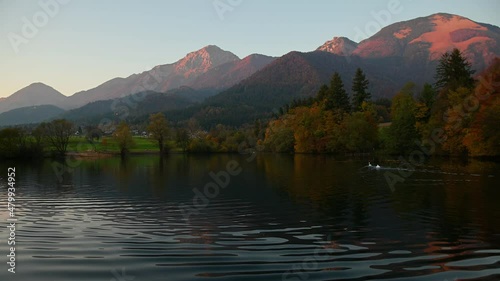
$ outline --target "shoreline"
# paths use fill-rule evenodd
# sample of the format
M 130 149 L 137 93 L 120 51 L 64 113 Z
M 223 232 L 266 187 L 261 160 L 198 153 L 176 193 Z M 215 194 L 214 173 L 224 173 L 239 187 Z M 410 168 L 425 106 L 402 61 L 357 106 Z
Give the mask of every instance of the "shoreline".
M 391 162 L 398 161 L 395 159 L 397 155 L 382 153 L 384 152 L 358 153 L 335 154 L 329 153 L 293 153 L 288 152 L 284 153 L 280 153 L 264 151 L 258 154 L 292 155 L 330 156 L 335 156 L 341 158 L 359 158 L 363 159 L 374 158 L 383 158 L 387 161 Z M 27 157 L 0 158 L 5 160 L 22 159 L 53 159 L 71 157 L 86 159 L 99 159 L 111 157 L 121 156 L 121 153 L 117 151 L 104 152 L 90 151 L 82 152 L 72 151 L 68 151 L 64 157 L 58 157 L 54 155 L 47 154 L 43 156 L 31 158 Z M 429 158 L 456 159 L 460 159 L 464 161 L 471 160 L 477 160 L 491 162 L 500 162 L 500 156 L 457 156 L 436 154 Z M 163 155 L 165 156 L 172 155 L 207 155 L 230 154 L 241 154 L 238 152 L 193 152 L 171 151 Z M 144 150 L 144 151 L 128 151 L 125 156 L 142 156 L 140 155 L 160 156 L 159 151 Z

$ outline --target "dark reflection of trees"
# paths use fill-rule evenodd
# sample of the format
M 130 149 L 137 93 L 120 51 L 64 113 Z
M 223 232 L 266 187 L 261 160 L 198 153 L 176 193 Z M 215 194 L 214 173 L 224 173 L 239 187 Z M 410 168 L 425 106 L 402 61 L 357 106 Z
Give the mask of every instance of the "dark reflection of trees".
M 495 235 L 500 232 L 500 226 L 496 223 L 500 218 L 500 211 L 496 198 L 499 198 L 500 191 L 492 186 L 498 185 L 498 180 L 489 176 L 498 174 L 498 164 L 473 160 L 467 161 L 461 161 L 437 159 L 428 164 L 432 167 L 432 172 L 416 174 L 411 176 L 406 182 L 399 187 L 393 195 L 392 205 L 395 211 L 403 215 L 410 214 L 417 214 L 417 218 L 424 223 L 431 226 L 431 230 L 435 233 L 434 237 L 442 241 L 455 242 L 465 238 L 477 237 L 484 241 L 489 241 L 499 244 L 499 240 Z
M 152 160 L 152 166 L 151 171 L 149 175 L 145 175 L 151 180 L 151 185 L 152 191 L 154 196 L 159 197 L 163 197 L 168 187 L 168 181 L 172 174 L 168 171 L 169 165 L 169 156 L 165 155 L 155 157 L 157 162 L 155 164 Z
M 225 198 L 243 200 L 251 203 L 264 213 L 284 215 L 279 218 L 285 224 L 308 216 L 320 225 L 334 228 L 331 232 L 335 233 L 335 226 L 353 228 L 360 231 L 349 234 L 353 238 L 361 240 L 378 228 L 383 230 L 400 228 L 415 233 L 433 233 L 432 238 L 450 243 L 473 237 L 500 246 L 500 230 L 498 201 L 500 197 L 498 163 L 474 161 L 461 162 L 438 159 L 426 164 L 429 171 L 413 174 L 393 192 L 388 188 L 382 173 L 372 173 L 369 182 L 360 178 L 359 168 L 367 162 L 339 161 L 330 156 L 259 154 L 256 159 L 248 164 L 242 156 L 225 154 L 207 155 L 181 155 L 155 156 L 135 156 L 123 159 L 116 157 L 97 159 L 83 159 L 77 167 L 69 167 L 63 162 L 44 160 L 39 163 L 31 162 L 0 163 L 1 171 L 6 172 L 8 166 L 15 165 L 18 169 L 18 181 L 41 183 L 39 187 L 30 187 L 39 190 L 53 186 L 62 194 L 73 191 L 82 182 L 113 186 L 119 192 L 152 196 L 169 204 L 189 203 L 193 196 L 192 188 L 201 188 L 210 180 L 209 171 L 218 172 L 224 169 L 229 160 L 236 160 L 244 167 L 242 175 L 231 178 L 231 186 L 224 190 L 213 202 Z M 67 169 L 59 181 L 53 168 L 54 162 Z M 220 220 L 231 220 L 232 212 L 218 214 Z M 298 215 L 288 218 L 285 212 L 293 213 Z M 215 222 L 206 222 L 208 227 Z M 395 231 L 394 236 L 400 234 Z M 422 235 L 422 239 L 429 239 Z
M 369 217 L 367 197 L 362 194 L 367 192 L 353 180 L 356 176 L 357 165 L 349 162 L 340 162 L 329 156 L 297 155 L 260 155 L 257 160 L 259 165 L 265 172 L 267 181 L 271 182 L 274 187 L 300 204 L 306 204 L 333 219 L 333 224 L 352 225 L 359 228 L 365 227 Z
M 373 173 L 379 179 L 373 183 L 361 181 L 357 172 L 363 163 L 346 161 L 336 161 L 333 157 L 304 155 L 262 155 L 257 157 L 257 164 L 265 173 L 267 181 L 282 194 L 302 205 L 307 205 L 332 218 L 334 223 L 347 224 L 360 229 L 365 227 L 382 226 L 389 228 L 393 225 L 415 231 L 431 230 L 436 232 L 436 236 L 446 241 L 456 241 L 465 237 L 483 236 L 484 240 L 498 243 L 495 233 L 500 233 L 500 226 L 497 222 L 500 218 L 500 209 L 495 198 L 499 198 L 500 190 L 492 187 L 499 183 L 489 175 L 498 175 L 498 164 L 478 161 L 459 162 L 455 161 L 437 160 L 430 163 L 431 171 L 416 173 L 409 177 L 404 183 L 400 183 L 394 193 L 388 189 L 382 173 Z M 377 197 L 385 203 L 372 199 Z
M 119 167 L 115 175 L 118 181 L 118 185 L 117 185 L 120 189 L 121 190 L 127 190 L 129 189 L 132 182 L 132 178 L 134 177 L 136 164 L 135 161 L 132 160 L 130 156 L 123 156 L 125 157 L 120 157 L 120 162 Z

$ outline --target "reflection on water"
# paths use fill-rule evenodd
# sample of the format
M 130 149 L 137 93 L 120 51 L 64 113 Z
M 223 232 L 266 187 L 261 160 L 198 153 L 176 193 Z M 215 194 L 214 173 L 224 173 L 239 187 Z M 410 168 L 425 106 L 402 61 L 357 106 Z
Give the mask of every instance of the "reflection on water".
M 498 204 L 500 180 L 499 164 L 484 162 L 459 163 L 452 161 L 434 160 L 414 170 L 411 176 L 391 190 L 384 176 L 385 169 L 398 169 L 391 162 L 383 163 L 383 169 L 365 169 L 366 161 L 340 161 L 328 156 L 286 155 L 272 155 L 262 154 L 253 159 L 237 155 L 173 155 L 162 159 L 150 156 L 85 160 L 58 181 L 51 162 L 31 163 L 1 163 L 0 196 L 5 203 L 7 164 L 17 168 L 18 232 L 16 275 L 7 272 L 7 267 L 0 271 L 0 280 L 317 280 L 500 280 L 500 208 Z M 230 183 L 197 214 L 185 221 L 178 204 L 193 204 L 194 188 L 201 190 L 211 179 L 208 173 L 223 171 L 230 160 L 236 160 L 244 172 L 230 178 Z M 8 230 L 3 226 L 0 230 L 0 252 L 6 262 Z M 7 221 L 6 207 L 1 207 L 0 220 Z

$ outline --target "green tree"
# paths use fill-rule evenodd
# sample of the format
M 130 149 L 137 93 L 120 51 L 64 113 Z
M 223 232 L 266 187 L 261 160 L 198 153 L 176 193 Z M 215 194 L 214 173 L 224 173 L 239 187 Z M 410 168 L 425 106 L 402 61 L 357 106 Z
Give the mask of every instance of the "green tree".
M 322 85 L 319 90 L 316 97 L 317 101 L 322 102 L 328 97 L 329 89 L 327 85 Z
M 412 149 L 415 145 L 415 141 L 419 140 L 419 134 L 416 127 L 416 119 L 415 115 L 416 107 L 416 103 L 412 96 L 408 92 L 409 84 L 407 84 L 400 93 L 393 97 L 391 111 L 392 123 L 387 130 L 387 137 L 385 140 L 385 147 L 392 153 L 405 153 Z
M 164 154 L 165 152 L 165 144 L 169 133 L 168 122 L 163 113 L 156 113 L 158 114 L 154 114 L 150 115 L 149 122 L 150 120 L 147 130 L 152 134 L 152 138 L 156 140 L 158 144 L 160 152 L 160 154 Z
M 38 126 L 32 130 L 31 134 L 33 138 L 32 144 L 33 152 L 37 154 L 38 156 L 42 156 L 43 155 L 44 147 L 44 132 L 43 127 L 41 127 L 40 125 Z
M 268 149 L 274 152 L 293 152 L 295 143 L 294 134 L 292 128 L 288 127 L 288 124 L 284 123 L 283 120 L 275 120 L 270 123 L 266 133 L 264 144 Z
M 416 110 L 415 115 L 416 115 L 417 127 L 421 135 L 425 135 L 428 128 L 428 123 L 430 119 L 431 115 L 431 110 L 433 107 L 437 97 L 435 89 L 433 88 L 431 84 L 426 83 L 417 98 Z
M 430 83 L 425 83 L 423 88 L 417 99 L 419 103 L 420 102 L 423 103 L 427 108 L 431 109 L 436 99 L 436 92 Z
M 0 131 L 0 156 L 7 158 L 12 158 L 19 157 L 25 155 L 22 155 L 26 148 L 26 138 L 24 133 L 21 129 L 17 128 L 6 128 Z
M 134 145 L 135 144 L 129 127 L 123 120 L 118 126 L 113 134 L 113 138 L 116 142 L 117 143 L 120 150 L 121 155 L 124 156 Z
M 377 134 L 378 130 L 377 124 L 373 118 L 372 114 L 363 112 L 356 112 L 351 115 L 345 119 L 343 125 L 345 129 L 345 133 L 342 136 L 342 141 L 346 149 L 350 151 L 357 152 L 365 152 L 372 151 L 375 146 L 376 146 L 378 138 Z
M 371 96 L 371 94 L 367 91 L 369 83 L 369 82 L 366 78 L 365 74 L 363 72 L 359 67 L 356 71 L 352 86 L 353 96 L 353 110 L 357 111 L 361 111 L 363 102 L 370 100 Z
M 436 78 L 435 87 L 439 90 L 446 88 L 453 90 L 455 90 L 460 87 L 464 87 L 470 89 L 474 89 L 475 80 L 471 77 L 475 72 L 471 67 L 471 65 L 462 54 L 459 50 L 455 48 L 451 52 L 447 52 L 442 55 L 436 70 Z
M 340 76 L 339 73 L 335 72 L 331 80 L 330 86 L 329 93 L 326 100 L 326 110 L 337 110 L 345 113 L 350 111 L 350 102 L 347 93 L 344 88 L 344 85 Z
M 189 146 L 190 142 L 190 137 L 187 129 L 183 128 L 177 128 L 176 131 L 176 141 L 177 145 L 181 148 L 183 152 L 186 152 Z
M 59 156 L 63 156 L 67 153 L 67 149 L 69 142 L 70 138 L 74 133 L 74 126 L 71 122 L 64 119 L 53 120 L 53 121 L 49 123 L 42 123 L 40 128 L 44 133 L 45 138 Z
M 377 122 L 381 123 L 388 122 L 391 120 L 390 115 L 390 110 L 392 102 L 390 99 L 384 98 L 379 98 L 373 102 L 374 108 L 376 110 Z

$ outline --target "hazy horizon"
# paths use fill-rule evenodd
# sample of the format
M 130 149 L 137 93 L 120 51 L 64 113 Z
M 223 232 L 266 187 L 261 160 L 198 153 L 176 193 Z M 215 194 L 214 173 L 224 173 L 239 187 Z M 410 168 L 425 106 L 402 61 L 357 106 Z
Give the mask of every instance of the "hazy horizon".
M 35 82 L 43 82 L 69 97 L 77 92 L 90 89 L 115 77 L 125 77 L 148 70 L 157 65 L 173 63 L 190 53 L 208 45 L 215 45 L 242 58 L 254 53 L 272 56 L 281 56 L 291 51 L 312 51 L 331 38 L 343 36 L 355 41 L 364 39 L 379 30 L 365 28 L 371 22 L 377 23 L 377 16 L 391 5 L 397 12 L 391 14 L 386 24 L 378 24 L 383 27 L 393 23 L 431 15 L 437 13 L 457 14 L 475 21 L 500 26 L 500 21 L 496 13 L 499 5 L 497 1 L 488 0 L 472 2 L 460 1 L 426 1 L 414 2 L 407 0 L 354 1 L 339 4 L 328 1 L 318 1 L 313 4 L 305 1 L 283 2 L 209 0 L 205 1 L 150 1 L 142 2 L 130 0 L 118 3 L 111 1 L 41 0 L 37 2 L 0 1 L 0 40 L 2 68 L 0 72 L 1 82 L 0 97 L 5 97 Z M 19 39 L 28 22 L 32 23 L 37 20 L 41 23 L 34 33 Z

